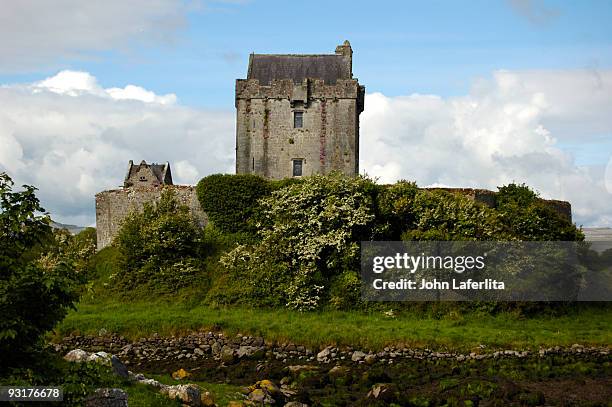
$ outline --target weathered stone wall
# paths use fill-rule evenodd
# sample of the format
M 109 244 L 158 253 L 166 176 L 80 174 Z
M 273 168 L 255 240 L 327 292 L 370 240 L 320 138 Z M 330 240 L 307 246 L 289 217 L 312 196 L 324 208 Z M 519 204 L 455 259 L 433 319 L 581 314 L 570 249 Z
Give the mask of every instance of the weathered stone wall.
M 142 188 L 127 188 L 104 191 L 96 194 L 96 218 L 97 240 L 97 249 L 100 250 L 110 244 L 120 228 L 122 222 L 128 214 L 136 210 L 141 211 L 145 203 L 151 203 L 156 202 L 160 199 L 162 191 L 166 188 L 174 191 L 177 199 L 180 203 L 189 207 L 191 212 L 203 228 L 207 223 L 207 219 L 206 215 L 202 210 L 199 203 L 194 186 L 171 185 Z
M 325 174 L 336 170 L 348 175 L 358 174 L 359 148 L 359 115 L 363 109 L 364 88 L 355 79 L 347 80 L 338 80 L 335 85 L 329 85 L 320 80 L 306 80 L 301 84 L 295 85 L 292 80 L 274 80 L 270 86 L 260 86 L 258 79 L 236 81 L 236 107 L 237 111 L 236 148 L 236 173 L 252 173 L 274 179 L 280 179 L 292 176 L 292 159 L 303 159 L 303 177 L 317 173 Z M 294 128 L 293 115 L 295 110 L 303 112 L 303 128 Z

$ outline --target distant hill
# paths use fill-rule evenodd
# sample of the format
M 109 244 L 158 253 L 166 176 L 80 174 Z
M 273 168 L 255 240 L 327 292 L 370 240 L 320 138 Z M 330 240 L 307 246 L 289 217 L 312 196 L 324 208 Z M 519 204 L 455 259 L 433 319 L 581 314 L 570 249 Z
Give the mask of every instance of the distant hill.
M 585 240 L 594 242 L 599 241 L 603 241 L 612 242 L 612 228 L 582 228 L 585 235 Z
M 64 229 L 68 230 L 71 234 L 77 234 L 83 230 L 85 229 L 85 227 L 74 225 L 64 224 L 56 222 L 52 220 L 50 226 L 55 229 Z

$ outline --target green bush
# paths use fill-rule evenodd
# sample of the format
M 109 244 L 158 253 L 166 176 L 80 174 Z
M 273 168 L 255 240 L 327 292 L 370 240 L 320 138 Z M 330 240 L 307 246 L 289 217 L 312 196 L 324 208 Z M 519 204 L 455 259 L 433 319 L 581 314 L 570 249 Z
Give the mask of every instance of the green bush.
M 206 177 L 199 181 L 196 188 L 198 198 L 202 208 L 215 227 L 226 233 L 235 233 L 240 232 L 255 233 L 255 228 L 248 221 L 259 209 L 258 199 L 268 196 L 274 188 L 284 185 L 284 181 L 274 184 L 258 176 L 249 174 L 232 175 L 226 174 L 215 174 Z
M 119 252 L 119 265 L 116 277 L 119 290 L 124 292 L 137 288 L 144 288 L 165 291 L 172 291 L 190 284 L 200 269 L 197 259 L 201 257 L 204 248 L 201 243 L 201 231 L 186 206 L 179 205 L 171 189 L 165 189 L 156 205 L 145 205 L 142 212 L 133 212 L 125 220 L 113 243 Z
M 510 184 L 499 188 L 496 197 L 496 208 L 501 220 L 510 230 L 513 235 L 519 240 L 560 241 L 584 241 L 584 235 L 575 225 L 563 217 L 539 198 L 538 194 L 525 185 Z
M 16 192 L 12 190 L 14 181 L 3 172 L 0 176 L 0 316 L 0 352 L 2 359 L 0 366 L 0 374 L 4 370 L 18 365 L 32 356 L 40 344 L 42 336 L 60 321 L 78 298 L 79 287 L 83 281 L 71 263 L 58 259 L 49 262 L 43 259 L 51 257 L 48 250 L 53 249 L 53 236 L 48 216 L 39 214 L 44 212 L 32 186 L 24 186 L 22 191 Z
M 370 179 L 359 177 L 348 177 L 337 174 L 327 176 L 315 175 L 276 191 L 271 196 L 261 200 L 263 222 L 259 224 L 260 243 L 239 246 L 220 259 L 233 278 L 243 282 L 251 299 L 258 303 L 278 298 L 281 302 L 276 304 L 302 310 L 318 308 L 329 291 L 329 280 L 347 270 L 357 270 L 359 266 L 359 241 L 371 239 L 374 226 L 374 203 L 371 193 L 374 184 Z

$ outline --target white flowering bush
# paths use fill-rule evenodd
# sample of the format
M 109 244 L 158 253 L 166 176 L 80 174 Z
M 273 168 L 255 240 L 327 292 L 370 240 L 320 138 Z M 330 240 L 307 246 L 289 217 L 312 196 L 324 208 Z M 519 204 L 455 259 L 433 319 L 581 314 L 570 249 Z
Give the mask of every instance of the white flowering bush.
M 249 246 L 241 245 L 222 257 L 221 262 L 226 268 L 248 286 L 247 291 L 253 295 L 268 298 L 278 298 L 285 306 L 300 310 L 310 310 L 318 307 L 326 295 L 331 280 L 345 270 L 357 270 L 359 266 L 359 241 L 370 239 L 374 223 L 374 217 L 372 192 L 377 188 L 371 179 L 363 177 L 346 177 L 339 174 L 317 175 L 306 178 L 300 183 L 290 185 L 261 200 L 261 217 L 257 225 L 261 242 Z

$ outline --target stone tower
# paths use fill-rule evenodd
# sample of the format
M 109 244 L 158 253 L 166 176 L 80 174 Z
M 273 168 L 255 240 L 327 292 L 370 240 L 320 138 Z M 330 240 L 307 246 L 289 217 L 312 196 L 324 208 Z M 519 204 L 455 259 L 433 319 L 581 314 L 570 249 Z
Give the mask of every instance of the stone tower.
M 286 55 L 250 54 L 247 79 L 237 79 L 236 84 L 235 105 L 237 110 L 236 133 L 236 173 L 241 174 L 257 174 L 268 178 L 277 179 L 338 171 L 348 175 L 358 174 L 359 146 L 359 116 L 364 108 L 365 89 L 352 74 L 352 51 L 349 41 L 337 47 L 334 54 L 310 55 Z

